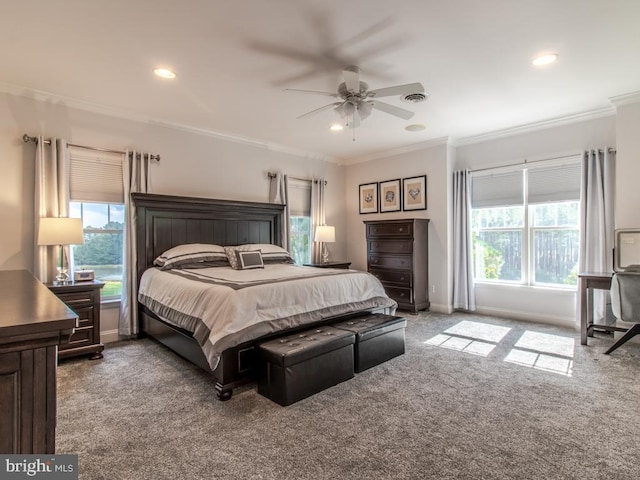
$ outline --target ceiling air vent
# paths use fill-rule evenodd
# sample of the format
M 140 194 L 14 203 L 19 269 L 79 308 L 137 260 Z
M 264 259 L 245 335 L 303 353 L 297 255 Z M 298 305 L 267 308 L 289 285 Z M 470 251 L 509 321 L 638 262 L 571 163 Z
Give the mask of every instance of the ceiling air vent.
M 401 99 L 403 102 L 410 103 L 419 103 L 425 101 L 428 97 L 428 93 L 411 93 L 403 96 Z

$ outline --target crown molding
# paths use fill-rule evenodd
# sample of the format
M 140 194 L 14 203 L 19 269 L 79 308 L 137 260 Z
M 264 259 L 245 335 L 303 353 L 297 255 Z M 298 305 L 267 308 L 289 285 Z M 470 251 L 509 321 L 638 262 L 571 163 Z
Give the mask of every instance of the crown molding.
M 457 138 L 452 142 L 454 146 L 461 146 L 484 142 L 513 136 L 550 128 L 566 125 L 599 118 L 616 115 L 615 108 L 611 106 L 587 112 L 555 118 L 495 131 L 473 136 Z
M 344 165 L 351 165 L 370 161 L 382 158 L 387 158 L 398 155 L 420 150 L 424 150 L 438 146 L 451 144 L 450 137 L 441 137 L 417 143 L 386 150 L 373 153 L 367 155 L 349 158 L 344 161 Z
M 339 159 L 322 154 L 293 148 L 270 142 L 225 132 L 221 132 L 193 126 L 170 122 L 136 113 L 99 104 L 47 92 L 0 82 L 0 91 L 5 93 L 51 104 L 59 104 L 67 107 L 131 121 L 149 124 L 215 138 L 291 155 L 308 159 L 320 160 L 332 163 L 343 164 Z
M 640 91 L 637 91 L 626 94 L 610 97 L 609 96 L 609 101 L 616 107 L 627 105 L 640 103 Z

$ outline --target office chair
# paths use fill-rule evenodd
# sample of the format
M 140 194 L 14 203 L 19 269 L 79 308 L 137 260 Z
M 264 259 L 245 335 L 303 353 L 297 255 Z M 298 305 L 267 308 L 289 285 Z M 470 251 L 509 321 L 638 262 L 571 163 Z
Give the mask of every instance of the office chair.
M 634 323 L 604 354 L 609 354 L 625 343 L 640 332 L 640 272 L 636 270 L 627 272 L 618 272 L 613 275 L 610 292 L 611 298 L 611 306 L 614 316 L 619 320 L 626 322 Z

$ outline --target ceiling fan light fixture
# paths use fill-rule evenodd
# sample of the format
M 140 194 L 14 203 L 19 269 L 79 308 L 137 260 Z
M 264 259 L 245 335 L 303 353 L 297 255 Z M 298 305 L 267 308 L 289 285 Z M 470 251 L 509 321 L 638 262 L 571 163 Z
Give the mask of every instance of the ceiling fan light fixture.
M 413 124 L 406 126 L 405 129 L 410 132 L 415 132 L 422 131 L 426 129 L 426 126 L 422 124 Z
M 346 119 L 350 118 L 356 110 L 356 106 L 352 103 L 348 101 L 346 101 L 334 108 L 334 111 L 339 114 L 341 118 Z
M 343 130 L 343 125 L 335 123 L 330 126 L 330 130 L 335 132 Z
M 176 78 L 176 73 L 172 70 L 168 68 L 164 67 L 158 67 L 153 70 L 154 74 L 162 78 L 168 79 L 172 79 Z
M 359 102 L 357 106 L 357 109 L 360 115 L 360 119 L 363 120 L 367 118 L 371 113 L 372 109 L 372 105 L 368 102 Z
M 534 58 L 532 62 L 533 66 L 541 66 L 550 64 L 556 61 L 558 57 L 557 53 L 550 52 L 546 52 L 539 55 Z

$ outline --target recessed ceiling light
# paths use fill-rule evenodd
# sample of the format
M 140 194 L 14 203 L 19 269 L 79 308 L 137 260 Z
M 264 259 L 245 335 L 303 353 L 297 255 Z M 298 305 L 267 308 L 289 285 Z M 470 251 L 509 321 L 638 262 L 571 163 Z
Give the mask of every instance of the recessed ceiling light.
M 339 131 L 343 130 L 343 126 L 339 124 L 332 124 L 330 128 L 331 131 Z
M 552 63 L 556 61 L 558 57 L 558 53 L 543 53 L 534 58 L 533 62 L 532 60 L 533 65 L 538 66 L 546 65 Z
M 168 79 L 174 79 L 176 76 L 175 72 L 167 68 L 161 67 L 157 68 L 156 67 L 153 71 L 157 76 Z
M 426 126 L 422 124 L 412 124 L 405 127 L 405 130 L 412 132 L 416 132 L 425 130 L 426 128 Z

